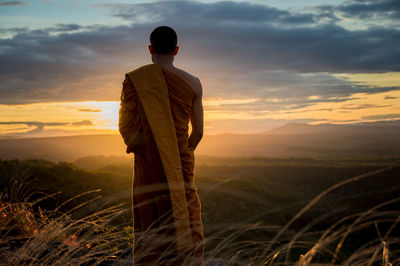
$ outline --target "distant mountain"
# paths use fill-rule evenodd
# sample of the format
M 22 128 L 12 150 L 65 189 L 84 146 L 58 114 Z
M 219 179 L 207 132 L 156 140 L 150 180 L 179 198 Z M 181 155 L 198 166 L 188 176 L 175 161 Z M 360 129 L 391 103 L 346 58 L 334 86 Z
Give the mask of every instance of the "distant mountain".
M 268 134 L 326 134 L 324 133 L 330 134 L 334 133 L 345 134 L 370 134 L 391 133 L 400 134 L 395 130 L 400 130 L 400 121 L 383 121 L 381 122 L 374 122 L 351 124 L 324 124 L 312 125 L 301 123 L 289 123 L 277 128 L 273 129 L 264 133 Z
M 312 125 L 296 123 L 290 123 L 264 133 L 254 134 L 230 134 L 206 135 L 196 151 L 196 155 L 229 156 L 227 157 L 247 156 L 292 157 L 323 157 L 364 156 L 368 157 L 377 156 L 400 156 L 400 120 L 391 122 L 381 122 L 340 125 L 328 124 Z M 41 158 L 56 161 L 62 160 L 72 161 L 84 156 L 103 155 L 107 156 L 111 155 L 126 156 L 124 143 L 119 135 L 86 135 L 80 136 L 21 139 L 0 139 L 0 158 L 8 159 L 17 158 L 23 159 L 30 158 Z
M 325 124 L 313 125 L 298 123 L 290 123 L 263 133 L 257 134 L 228 134 L 208 136 L 206 140 L 200 145 L 198 153 L 203 154 L 223 156 L 267 156 L 290 157 L 294 156 L 299 157 L 322 157 L 355 156 L 373 156 L 400 155 L 400 121 L 392 121 L 390 122 L 377 122 L 354 124 Z
M 279 127 L 265 132 L 265 134 L 311 134 L 320 133 L 331 132 L 331 131 L 344 129 L 345 126 L 343 125 L 328 124 L 312 125 L 301 123 L 289 123 Z
M 72 161 L 84 156 L 95 155 L 125 155 L 125 145 L 119 135 L 83 135 L 78 136 L 35 138 L 26 138 L 0 139 L 0 158 L 9 159 L 20 158 L 18 159 L 39 158 L 55 161 Z

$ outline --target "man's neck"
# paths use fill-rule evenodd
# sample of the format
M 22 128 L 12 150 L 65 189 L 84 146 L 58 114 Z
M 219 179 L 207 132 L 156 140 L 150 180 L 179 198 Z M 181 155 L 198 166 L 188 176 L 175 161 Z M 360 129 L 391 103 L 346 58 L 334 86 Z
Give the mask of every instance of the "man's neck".
M 153 63 L 157 64 L 163 67 L 169 68 L 173 68 L 173 62 L 174 56 L 172 55 L 166 55 L 154 54 L 152 57 L 152 59 Z

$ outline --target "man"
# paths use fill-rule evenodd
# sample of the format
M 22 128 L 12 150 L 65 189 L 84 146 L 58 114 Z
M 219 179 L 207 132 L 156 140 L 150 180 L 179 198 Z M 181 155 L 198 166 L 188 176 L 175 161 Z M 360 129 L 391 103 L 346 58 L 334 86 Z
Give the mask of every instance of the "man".
M 134 170 L 132 198 L 135 240 L 134 245 L 134 265 L 201 265 L 204 251 L 204 239 L 201 215 L 201 206 L 194 182 L 194 151 L 202 138 L 203 130 L 202 86 L 199 79 L 173 65 L 174 57 L 178 54 L 177 37 L 176 33 L 171 27 L 161 26 L 152 31 L 148 48 L 152 58 L 153 64 L 146 65 L 126 73 L 121 96 L 121 101 L 119 113 L 119 130 L 127 147 L 127 153 L 134 153 Z M 188 133 L 189 120 L 193 126 L 189 137 Z

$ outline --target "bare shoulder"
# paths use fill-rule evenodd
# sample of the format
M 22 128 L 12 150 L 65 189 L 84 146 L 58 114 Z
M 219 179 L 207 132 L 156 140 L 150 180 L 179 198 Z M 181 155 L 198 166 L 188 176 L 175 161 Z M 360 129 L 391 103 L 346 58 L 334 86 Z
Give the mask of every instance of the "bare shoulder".
M 197 95 L 202 95 L 202 87 L 201 82 L 199 78 L 193 75 L 188 72 L 181 69 L 175 67 L 173 70 L 173 72 L 183 79 L 192 89 L 196 96 Z

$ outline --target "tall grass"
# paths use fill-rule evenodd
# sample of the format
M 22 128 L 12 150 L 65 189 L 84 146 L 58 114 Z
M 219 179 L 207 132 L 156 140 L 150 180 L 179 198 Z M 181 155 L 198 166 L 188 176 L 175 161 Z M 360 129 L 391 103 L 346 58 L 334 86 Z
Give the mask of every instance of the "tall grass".
M 315 224 L 332 214 L 336 210 L 330 210 L 306 224 L 299 230 L 293 231 L 291 225 L 330 192 L 351 182 L 357 182 L 366 177 L 387 171 L 397 166 L 390 166 L 351 178 L 336 184 L 321 192 L 305 206 L 283 226 L 262 224 L 261 222 L 249 223 L 233 223 L 229 225 L 207 224 L 206 246 L 212 248 L 207 248 L 203 265 L 312 265 L 319 262 L 325 265 L 339 264 L 344 265 L 400 265 L 399 252 L 400 236 L 393 234 L 400 221 L 400 211 L 393 206 L 400 201 L 400 197 L 389 200 L 362 212 L 350 215 L 338 220 L 329 227 L 322 230 L 313 230 Z M 99 190 L 89 191 L 74 197 L 51 210 L 40 209 L 40 202 L 51 198 L 55 195 L 44 195 L 31 186 L 31 181 L 17 176 L 0 195 L 0 265 L 36 265 L 41 264 L 62 265 L 110 264 L 123 265 L 132 265 L 133 230 L 130 225 L 116 226 L 112 221 L 123 213 L 130 210 L 130 206 L 121 205 L 107 206 L 104 202 L 92 212 L 81 217 L 76 214 L 95 202 L 100 203 Z M 168 259 L 174 248 L 166 248 L 160 253 L 156 245 L 165 245 L 169 239 L 161 239 L 157 227 L 135 235 L 137 246 L 144 240 L 154 239 L 154 249 L 135 251 L 135 257 L 156 256 L 160 265 L 168 265 Z M 352 234 L 361 234 L 372 227 L 376 228 L 376 238 L 355 248 L 354 252 L 350 254 L 341 253 L 344 246 Z M 84 200 L 73 206 L 68 205 L 89 195 L 93 198 Z M 190 265 L 189 257 L 184 264 Z

